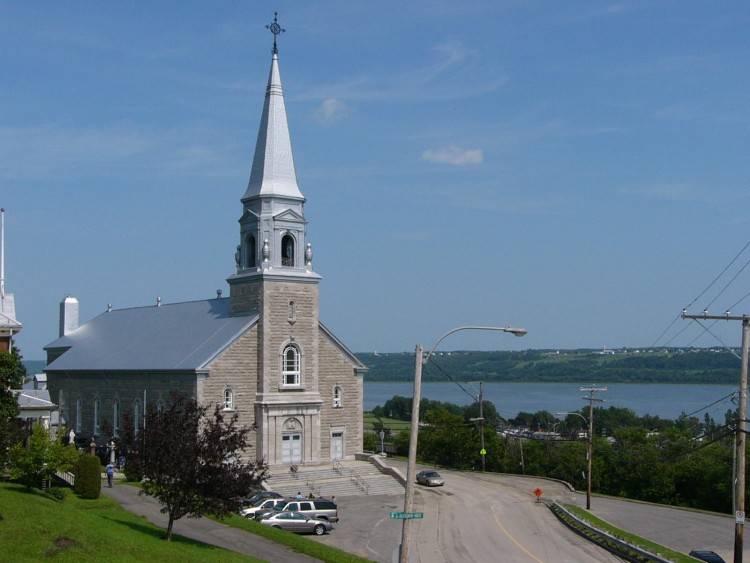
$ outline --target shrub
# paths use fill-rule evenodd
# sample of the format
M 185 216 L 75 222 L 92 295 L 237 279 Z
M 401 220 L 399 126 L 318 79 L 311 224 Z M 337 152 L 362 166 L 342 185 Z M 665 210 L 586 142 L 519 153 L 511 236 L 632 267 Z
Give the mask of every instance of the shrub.
M 86 453 L 82 453 L 79 459 L 75 474 L 75 492 L 81 497 L 85 499 L 95 499 L 99 497 L 101 490 L 101 468 L 99 458 Z

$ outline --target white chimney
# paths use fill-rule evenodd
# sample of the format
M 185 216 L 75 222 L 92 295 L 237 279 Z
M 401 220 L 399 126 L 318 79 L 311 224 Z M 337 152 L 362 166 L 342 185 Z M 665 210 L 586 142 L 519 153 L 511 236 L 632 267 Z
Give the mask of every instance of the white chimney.
M 59 336 L 62 337 L 76 330 L 79 326 L 79 301 L 74 297 L 68 295 L 60 304 L 60 313 Z

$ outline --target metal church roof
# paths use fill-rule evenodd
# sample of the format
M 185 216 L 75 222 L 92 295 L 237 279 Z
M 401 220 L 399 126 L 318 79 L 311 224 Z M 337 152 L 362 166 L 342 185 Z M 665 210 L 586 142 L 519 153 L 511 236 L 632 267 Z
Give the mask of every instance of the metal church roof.
M 278 56 L 274 52 L 267 87 L 265 99 L 248 187 L 242 199 L 270 195 L 305 199 L 298 187 L 285 106 L 278 63 Z
M 258 320 L 258 314 L 231 316 L 228 297 L 206 300 L 108 311 L 46 346 L 44 350 L 67 349 L 63 354 L 48 365 L 44 371 L 147 370 L 192 371 L 202 369 L 217 355 Z

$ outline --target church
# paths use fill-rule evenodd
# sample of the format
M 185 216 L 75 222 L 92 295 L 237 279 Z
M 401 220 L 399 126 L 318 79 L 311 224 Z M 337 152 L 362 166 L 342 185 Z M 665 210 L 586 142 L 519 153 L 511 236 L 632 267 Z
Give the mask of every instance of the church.
M 238 414 L 238 424 L 252 428 L 249 454 L 271 466 L 324 464 L 336 459 L 351 459 L 362 449 L 363 379 L 366 368 L 319 320 L 319 286 L 322 278 L 314 271 L 312 245 L 308 241 L 303 196 L 297 182 L 280 73 L 276 38 L 281 29 L 275 21 L 269 28 L 274 35 L 271 65 L 249 183 L 241 198 L 242 212 L 239 221 L 239 245 L 226 254 L 234 256 L 234 270 L 227 279 L 230 295 L 196 301 L 120 309 L 110 309 L 86 323 L 78 325 L 78 300 L 68 295 L 60 305 L 60 337 L 46 346 L 49 395 L 59 405 L 61 424 L 74 430 L 77 435 L 102 443 L 110 441 L 103 428 L 112 428 L 115 439 L 121 429 L 123 412 L 131 412 L 137 429 L 142 426 L 146 405 L 165 405 L 173 389 L 189 394 L 212 410 L 217 403 L 228 414 Z

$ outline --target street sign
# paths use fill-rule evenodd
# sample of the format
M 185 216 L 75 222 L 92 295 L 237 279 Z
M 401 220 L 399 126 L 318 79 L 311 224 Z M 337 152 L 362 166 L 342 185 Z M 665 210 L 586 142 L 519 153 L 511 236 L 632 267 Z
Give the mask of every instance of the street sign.
M 736 511 L 736 517 L 735 524 L 740 524 L 744 525 L 745 517 L 745 512 L 743 511 Z
M 390 512 L 390 518 L 399 519 L 420 519 L 425 515 L 421 512 L 408 513 L 406 512 Z

